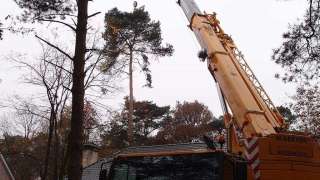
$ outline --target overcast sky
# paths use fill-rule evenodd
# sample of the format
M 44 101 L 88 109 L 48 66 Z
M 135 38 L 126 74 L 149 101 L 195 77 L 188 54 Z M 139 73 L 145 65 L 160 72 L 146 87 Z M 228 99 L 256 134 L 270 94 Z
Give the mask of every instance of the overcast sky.
M 296 22 L 298 17 L 302 17 L 307 6 L 307 0 L 292 0 L 288 1 L 272 0 L 196 0 L 199 6 L 202 11 L 211 12 L 216 12 L 225 32 L 231 35 L 238 47 L 244 54 L 248 63 L 251 67 L 276 105 L 280 105 L 289 101 L 289 97 L 294 91 L 294 87 L 282 83 L 281 81 L 274 78 L 274 74 L 281 71 L 280 67 L 274 64 L 271 60 L 272 49 L 276 48 L 282 43 L 281 35 L 288 29 L 288 24 Z M 190 101 L 197 100 L 207 105 L 213 112 L 216 116 L 221 114 L 220 105 L 213 80 L 204 63 L 200 62 L 197 57 L 199 46 L 193 34 L 187 26 L 188 23 L 182 11 L 175 0 L 138 0 L 138 5 L 145 5 L 145 7 L 150 13 L 153 20 L 160 20 L 162 29 L 164 42 L 172 43 L 176 51 L 172 57 L 163 58 L 154 62 L 151 68 L 153 75 L 153 89 L 143 88 L 144 82 L 144 76 L 137 71 L 135 72 L 134 91 L 134 95 L 137 100 L 152 100 L 161 105 L 175 105 L 176 101 Z M 2 98 L 6 98 L 16 94 L 34 94 L 35 90 L 31 88 L 27 88 L 24 84 L 19 83 L 19 70 L 14 68 L 2 59 L 13 51 L 29 53 L 36 53 L 39 46 L 32 36 L 23 37 L 5 33 L 4 40 L 0 41 L 0 77 L 2 81 L 0 85 L 0 93 Z M 116 6 L 121 10 L 132 10 L 133 0 L 95 0 L 90 6 L 91 12 L 98 11 L 103 12 L 95 21 L 97 27 L 103 27 L 103 18 L 106 11 Z M 0 13 L 0 19 L 3 19 L 6 15 L 16 13 L 17 9 L 12 0 L 1 0 Z M 127 88 L 125 85 L 123 91 L 105 100 L 106 103 L 117 109 L 123 101 L 123 97 L 128 93 Z M 121 83 L 127 84 L 127 81 Z

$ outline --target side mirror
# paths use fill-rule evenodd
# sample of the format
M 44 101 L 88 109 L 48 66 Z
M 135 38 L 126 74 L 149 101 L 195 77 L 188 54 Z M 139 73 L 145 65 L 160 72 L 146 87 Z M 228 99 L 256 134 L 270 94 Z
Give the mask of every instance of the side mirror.
M 108 172 L 107 169 L 102 169 L 101 171 L 100 169 L 99 180 L 107 180 L 107 176 Z

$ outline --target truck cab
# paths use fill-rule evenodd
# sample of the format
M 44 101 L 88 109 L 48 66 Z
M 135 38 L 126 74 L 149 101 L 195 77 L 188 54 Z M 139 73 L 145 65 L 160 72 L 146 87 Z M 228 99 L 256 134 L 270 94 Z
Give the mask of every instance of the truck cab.
M 188 144 L 176 144 L 170 145 L 148 146 L 133 147 L 126 149 L 115 156 L 109 164 L 102 164 L 100 174 L 100 180 L 247 180 L 247 168 L 246 161 L 239 157 L 227 153 L 222 150 L 208 148 L 205 143 L 190 143 Z

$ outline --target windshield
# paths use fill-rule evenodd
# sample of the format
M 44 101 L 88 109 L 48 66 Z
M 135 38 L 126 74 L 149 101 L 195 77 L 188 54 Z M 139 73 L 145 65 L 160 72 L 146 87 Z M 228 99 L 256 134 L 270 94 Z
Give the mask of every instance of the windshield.
M 216 154 L 194 154 L 190 155 L 169 156 L 153 157 L 149 157 L 129 158 L 125 160 L 118 160 L 114 165 L 111 171 L 111 180 L 220 180 L 220 171 L 218 158 Z

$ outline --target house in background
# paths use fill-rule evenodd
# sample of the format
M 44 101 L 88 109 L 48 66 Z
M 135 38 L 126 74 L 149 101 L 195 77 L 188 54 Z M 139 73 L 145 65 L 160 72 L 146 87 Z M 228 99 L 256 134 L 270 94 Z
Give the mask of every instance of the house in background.
M 98 151 L 99 147 L 93 144 L 84 144 L 83 154 L 82 165 L 84 167 L 82 175 L 82 180 L 99 180 L 99 175 L 101 167 L 101 165 L 105 163 L 106 159 L 107 158 L 101 159 L 99 161 Z
M 98 161 L 98 151 L 99 147 L 93 144 L 84 144 L 83 151 L 82 162 L 82 166 L 85 167 L 86 167 Z
M 5 159 L 1 153 L 0 154 L 0 179 L 3 180 L 15 180 L 15 179 L 12 173 L 11 172 L 9 167 L 5 160 Z

